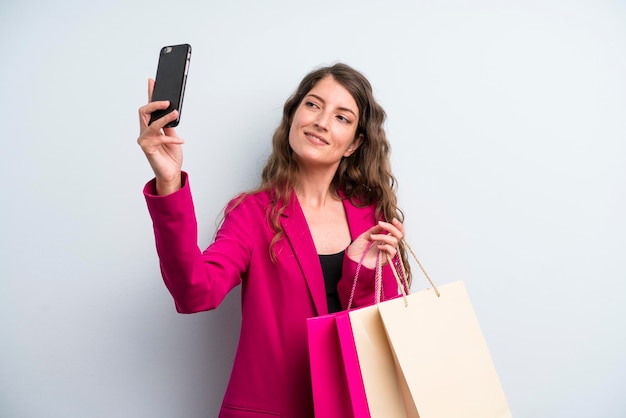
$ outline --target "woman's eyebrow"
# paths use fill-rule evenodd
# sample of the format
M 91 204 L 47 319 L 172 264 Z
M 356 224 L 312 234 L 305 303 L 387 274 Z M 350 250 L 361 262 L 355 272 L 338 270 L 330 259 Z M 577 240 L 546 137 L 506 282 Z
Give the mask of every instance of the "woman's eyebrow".
M 357 117 L 356 113 L 351 109 L 347 107 L 340 107 L 342 106 L 338 107 L 339 110 L 347 112 L 352 113 L 355 118 Z M 311 93 L 306 96 L 310 96 L 315 98 L 319 101 L 325 104 L 326 102 L 323 98 L 313 93 Z

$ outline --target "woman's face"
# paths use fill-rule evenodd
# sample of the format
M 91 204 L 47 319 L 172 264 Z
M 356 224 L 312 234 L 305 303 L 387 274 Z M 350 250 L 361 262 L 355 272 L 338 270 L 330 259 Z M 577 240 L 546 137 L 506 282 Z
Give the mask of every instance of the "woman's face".
M 331 76 L 327 76 L 319 81 L 308 93 L 298 106 L 294 114 L 289 134 L 289 142 L 297 162 L 301 166 L 306 166 L 318 168 L 336 168 L 343 157 L 351 155 L 360 144 L 361 138 L 355 138 L 359 117 L 358 107 L 354 99 L 347 89 L 340 84 Z

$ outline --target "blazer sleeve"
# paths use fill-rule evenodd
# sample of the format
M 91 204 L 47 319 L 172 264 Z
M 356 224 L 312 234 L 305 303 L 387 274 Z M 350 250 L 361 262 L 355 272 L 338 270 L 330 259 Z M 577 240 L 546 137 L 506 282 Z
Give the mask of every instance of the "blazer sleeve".
M 238 225 L 237 214 L 232 213 L 226 216 L 216 236 L 216 241 L 203 252 L 198 248 L 198 237 L 197 222 L 187 174 L 183 172 L 183 187 L 178 191 L 166 196 L 156 196 L 156 181 L 152 180 L 144 187 L 144 194 L 153 224 L 156 245 L 162 276 L 166 286 L 174 300 L 177 311 L 181 313 L 190 313 L 214 309 L 219 305 L 229 291 L 242 282 L 250 257 L 250 253 L 244 231 Z

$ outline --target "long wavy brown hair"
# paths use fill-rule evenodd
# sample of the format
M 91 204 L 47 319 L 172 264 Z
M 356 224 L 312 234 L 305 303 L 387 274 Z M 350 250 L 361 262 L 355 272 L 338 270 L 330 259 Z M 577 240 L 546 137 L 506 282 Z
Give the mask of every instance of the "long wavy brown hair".
M 392 173 L 390 165 L 390 146 L 383 126 L 386 116 L 384 109 L 375 100 L 371 85 L 365 76 L 345 63 L 337 63 L 331 66 L 321 67 L 311 72 L 304 77 L 296 90 L 284 104 L 282 120 L 273 136 L 272 151 L 262 172 L 262 183 L 256 191 L 269 191 L 273 203 L 268 211 L 268 220 L 276 232 L 270 247 L 272 259 L 276 259 L 275 244 L 283 235 L 280 219 L 282 213 L 289 200 L 297 179 L 299 170 L 289 143 L 289 134 L 294 114 L 304 98 L 319 81 L 330 76 L 350 92 L 359 109 L 359 119 L 355 137 L 362 135 L 361 145 L 351 155 L 342 159 L 339 165 L 331 184 L 332 191 L 338 195 L 339 191 L 356 206 L 365 206 L 376 203 L 376 218 L 389 221 L 394 218 L 404 221 L 404 215 L 397 205 L 397 181 Z M 405 243 L 401 242 L 399 246 L 399 252 L 410 284 L 411 275 Z

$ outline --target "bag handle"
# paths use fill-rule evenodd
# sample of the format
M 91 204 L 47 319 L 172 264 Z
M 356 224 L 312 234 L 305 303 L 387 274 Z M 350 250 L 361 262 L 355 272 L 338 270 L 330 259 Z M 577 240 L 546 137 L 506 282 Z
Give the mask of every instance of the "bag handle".
M 408 305 L 406 297 L 410 292 L 409 285 L 406 276 L 406 272 L 402 262 L 397 253 L 394 258 L 398 258 L 402 279 L 400 277 L 395 264 L 389 254 L 386 254 L 388 262 L 400 289 L 406 306 Z M 405 245 L 417 263 L 420 269 L 432 287 L 437 297 L 440 297 L 440 293 L 437 287 L 432 280 L 419 259 L 413 250 L 406 240 L 403 240 Z M 380 279 L 382 283 L 382 274 Z M 376 302 L 379 303 L 379 298 Z
M 406 306 L 408 305 L 407 296 L 410 292 L 410 288 L 406 276 L 406 272 L 403 264 L 398 254 L 393 258 L 386 254 L 387 260 L 391 268 L 404 300 Z M 375 270 L 375 303 L 379 305 L 382 294 L 382 253 L 378 251 Z M 366 247 L 359 261 L 357 266 L 347 309 L 348 311 L 351 309 L 356 289 L 360 270 L 367 253 L 375 242 L 370 241 Z M 412 248 L 405 239 L 403 240 L 405 245 L 417 263 L 420 269 L 432 287 L 437 297 L 440 297 L 440 292 L 430 277 Z M 394 259 L 397 259 L 401 272 L 401 279 L 394 262 Z
M 352 287 L 348 305 L 346 310 L 349 311 L 351 308 L 353 301 L 356 289 L 359 273 L 365 257 L 367 253 L 370 249 L 374 242 L 370 241 L 367 245 L 358 263 L 355 274 Z

